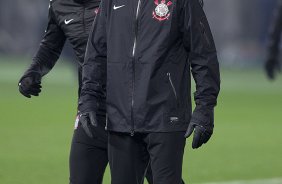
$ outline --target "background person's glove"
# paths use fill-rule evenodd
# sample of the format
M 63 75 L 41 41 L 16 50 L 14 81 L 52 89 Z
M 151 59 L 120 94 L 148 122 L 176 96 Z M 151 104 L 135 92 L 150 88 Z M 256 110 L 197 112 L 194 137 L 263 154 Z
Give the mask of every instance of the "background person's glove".
M 19 92 L 23 95 L 28 98 L 31 98 L 31 95 L 35 96 L 39 96 L 39 94 L 41 91 L 41 80 L 42 76 L 39 73 L 35 72 L 29 72 L 29 73 L 22 76 L 18 84 L 19 88 Z
M 194 111 L 189 125 L 186 133 L 185 136 L 187 138 L 191 136 L 194 131 L 194 135 L 192 144 L 192 148 L 195 149 L 199 148 L 200 147 L 204 144 L 208 142 L 211 137 L 213 133 L 214 123 L 214 112 L 212 107 L 212 109 L 200 107 L 196 107 Z
M 93 134 L 91 132 L 91 126 L 96 127 L 98 126 L 97 121 L 97 119 L 96 112 L 92 111 L 88 112 L 86 112 L 79 115 L 79 122 L 87 135 L 88 136 L 91 138 L 93 138 Z
M 265 64 L 265 69 L 266 73 L 270 80 L 271 78 L 271 80 L 275 79 L 277 73 L 281 71 L 281 67 L 279 62 L 278 59 L 274 58 L 271 58 L 267 59 L 267 60 Z

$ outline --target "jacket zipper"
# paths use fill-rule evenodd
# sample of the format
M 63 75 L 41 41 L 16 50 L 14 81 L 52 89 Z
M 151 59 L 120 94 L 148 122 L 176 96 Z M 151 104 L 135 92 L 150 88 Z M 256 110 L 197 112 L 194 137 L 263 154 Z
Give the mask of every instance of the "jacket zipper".
M 135 25 L 135 32 L 134 43 L 132 51 L 132 55 L 134 59 L 135 56 L 136 46 L 137 42 L 137 38 L 138 24 L 138 18 L 141 4 L 141 0 L 138 0 L 137 10 L 136 10 Z
M 177 100 L 178 99 L 175 87 L 173 83 L 171 78 L 171 74 L 169 73 L 167 73 L 169 80 L 171 86 L 176 99 Z
M 132 88 L 132 93 L 131 110 L 131 119 L 132 123 L 131 132 L 131 136 L 134 136 L 134 99 L 135 83 L 135 54 L 137 42 L 138 23 L 138 18 L 140 9 L 141 1 L 142 0 L 138 0 L 138 3 L 136 12 L 135 23 L 135 27 L 134 34 L 135 34 L 134 38 L 134 42 L 132 52 L 132 58 L 133 56 L 132 65 L 133 71 Z

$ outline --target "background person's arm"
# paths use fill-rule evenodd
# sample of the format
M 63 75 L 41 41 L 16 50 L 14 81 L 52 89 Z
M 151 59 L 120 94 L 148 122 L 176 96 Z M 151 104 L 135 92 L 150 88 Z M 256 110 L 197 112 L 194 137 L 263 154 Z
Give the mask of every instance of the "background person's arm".
M 33 59 L 33 61 L 29 67 L 21 78 L 19 82 L 19 91 L 25 96 L 29 98 L 32 96 L 30 95 L 38 96 L 41 91 L 41 81 L 42 77 L 48 73 L 52 69 L 56 63 L 61 53 L 65 43 L 66 38 L 63 32 L 57 24 L 51 7 L 50 6 L 48 20 L 48 24 L 45 35 L 41 42 L 40 46 L 36 54 Z
M 267 74 L 270 79 L 274 79 L 275 77 L 276 71 L 279 71 L 280 69 L 279 58 L 280 43 L 281 39 L 282 25 L 282 0 L 280 0 L 276 10 L 274 19 L 273 24 L 270 31 L 269 40 L 268 50 L 266 64 L 265 62 L 265 67 Z

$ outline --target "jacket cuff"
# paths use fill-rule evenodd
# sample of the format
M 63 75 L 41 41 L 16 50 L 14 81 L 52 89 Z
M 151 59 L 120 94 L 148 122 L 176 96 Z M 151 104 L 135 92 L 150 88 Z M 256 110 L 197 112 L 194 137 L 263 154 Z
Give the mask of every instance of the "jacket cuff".
M 196 107 L 193 112 L 191 120 L 192 123 L 199 124 L 199 125 L 212 124 L 213 126 L 214 122 L 214 107 L 200 106 L 196 106 Z
M 36 81 L 41 81 L 42 77 L 41 72 L 35 69 L 28 69 L 21 78 L 20 77 L 19 83 L 25 78 L 29 77 L 33 77 Z
M 94 111 L 96 112 L 99 108 L 99 102 L 97 100 L 95 96 L 90 95 L 86 94 L 87 95 L 82 96 L 79 98 L 78 109 L 80 113 L 91 112 L 89 111 Z

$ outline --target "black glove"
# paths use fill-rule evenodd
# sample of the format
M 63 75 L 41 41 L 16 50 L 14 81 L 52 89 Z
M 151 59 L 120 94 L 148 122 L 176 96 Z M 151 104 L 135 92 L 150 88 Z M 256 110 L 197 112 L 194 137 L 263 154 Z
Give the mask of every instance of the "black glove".
M 91 132 L 91 126 L 97 127 L 98 126 L 97 121 L 96 112 L 92 111 L 88 112 L 86 112 L 79 115 L 79 123 L 81 123 L 81 125 L 87 135 L 91 138 L 93 138 L 93 134 Z
M 271 59 L 269 59 L 266 61 L 265 68 L 266 73 L 270 80 L 271 78 L 271 80 L 275 79 L 276 74 L 281 71 L 281 67 L 279 61 L 277 59 L 273 58 Z
M 214 114 L 213 109 L 200 107 L 196 107 L 194 111 L 189 125 L 187 131 L 185 135 L 186 138 L 190 137 L 194 130 L 194 136 L 192 146 L 193 149 L 196 149 L 200 147 L 204 144 L 208 142 L 211 137 L 212 133 L 213 135 L 214 121 Z
M 29 73 L 24 75 L 20 80 L 18 84 L 20 93 L 26 97 L 29 98 L 31 98 L 31 95 L 35 96 L 39 96 L 39 94 L 41 91 L 41 79 L 42 77 L 40 73 L 36 72 L 29 72 Z

